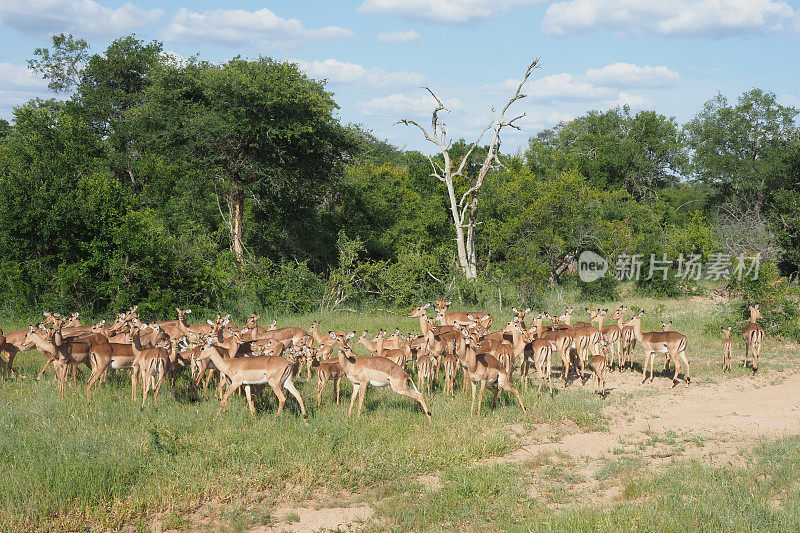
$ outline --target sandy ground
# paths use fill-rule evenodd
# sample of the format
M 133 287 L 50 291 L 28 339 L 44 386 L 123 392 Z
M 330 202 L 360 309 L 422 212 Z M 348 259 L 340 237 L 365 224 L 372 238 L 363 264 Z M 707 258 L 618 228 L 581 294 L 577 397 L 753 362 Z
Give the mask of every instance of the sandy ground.
M 603 500 L 613 501 L 621 489 L 598 482 L 592 474 L 609 458 L 637 448 L 648 467 L 660 466 L 675 460 L 696 459 L 714 464 L 745 464 L 740 452 L 761 438 L 771 438 L 800 433 L 800 374 L 765 374 L 735 378 L 719 377 L 717 382 L 693 382 L 689 388 L 682 383 L 671 389 L 671 380 L 661 377 L 651 383 L 641 384 L 641 373 L 610 373 L 608 380 L 611 398 L 604 412 L 610 420 L 608 432 L 581 432 L 571 420 L 561 424 L 537 426 L 533 431 L 525 432 L 521 423 L 514 428 L 521 446 L 507 455 L 488 459 L 485 463 L 510 462 L 520 464 L 532 463 L 544 456 L 567 457 L 583 474 L 585 481 L 578 489 L 588 491 Z M 359 531 L 373 510 L 362 500 L 351 507 L 325 507 L 319 502 L 311 501 L 272 510 L 278 521 L 275 525 L 256 527 L 252 532 L 312 531 L 329 530 Z M 436 490 L 442 485 L 437 474 L 427 474 L 418 480 L 430 490 Z M 670 445 L 676 438 L 682 442 L 698 442 L 696 446 Z

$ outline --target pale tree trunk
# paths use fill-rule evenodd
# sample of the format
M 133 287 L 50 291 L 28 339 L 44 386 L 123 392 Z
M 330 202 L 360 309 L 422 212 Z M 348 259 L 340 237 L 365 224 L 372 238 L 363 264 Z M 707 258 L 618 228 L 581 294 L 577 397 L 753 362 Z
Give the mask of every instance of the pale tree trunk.
M 242 184 L 238 181 L 235 181 L 231 201 L 233 205 L 234 214 L 231 235 L 233 249 L 237 259 L 240 263 L 244 263 L 244 250 L 242 236 L 242 225 L 244 197 Z
M 438 112 L 449 111 L 430 89 L 425 87 L 435 100 L 437 105 L 432 114 L 431 131 L 429 132 L 414 120 L 404 119 L 394 122 L 415 126 L 421 130 L 426 140 L 436 145 L 443 158 L 444 165 L 440 166 L 429 156 L 429 161 L 433 169 L 431 174 L 447 186 L 451 214 L 456 233 L 456 246 L 459 265 L 466 278 L 471 280 L 477 278 L 477 262 L 475 244 L 475 232 L 478 222 L 479 194 L 488 171 L 503 168 L 498 157 L 501 129 L 507 126 L 520 130 L 514 122 L 525 116 L 525 114 L 506 120 L 505 113 L 514 102 L 525 97 L 521 91 L 533 71 L 538 67 L 539 61 L 537 57 L 529 66 L 515 93 L 502 110 L 496 122 L 493 107 L 491 121 L 474 142 L 455 170 L 449 152 L 452 142 L 447 137 L 444 123 L 439 121 Z M 483 137 L 492 128 L 493 133 L 489 148 L 478 175 L 471 187 L 457 200 L 453 179 L 457 177 L 466 177 L 463 173 L 470 156 Z

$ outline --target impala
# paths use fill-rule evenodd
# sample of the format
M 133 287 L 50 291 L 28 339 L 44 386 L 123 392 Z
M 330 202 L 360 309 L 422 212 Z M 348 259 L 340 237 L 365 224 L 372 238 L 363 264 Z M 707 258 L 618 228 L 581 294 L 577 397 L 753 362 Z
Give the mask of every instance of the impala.
M 487 330 L 491 325 L 493 319 L 490 314 L 483 312 L 456 312 L 448 311 L 449 306 L 453 302 L 441 300 L 436 300 L 438 305 L 436 309 L 437 314 L 436 319 L 442 325 L 459 326 L 465 326 L 474 321 L 479 322 L 477 323 Z
M 433 377 L 433 363 L 431 358 L 428 354 L 424 353 L 417 357 L 416 365 L 418 376 L 418 381 L 417 388 L 424 394 L 427 386 L 427 392 L 430 393 L 430 388 Z
M 340 390 L 341 378 L 345 375 L 340 367 L 338 360 L 319 360 L 316 356 L 312 356 L 311 367 L 317 371 L 317 401 L 318 407 L 321 406 L 323 392 L 326 387 L 329 380 L 334 380 L 336 402 L 338 406 L 340 399 Z
M 530 364 L 533 364 L 539 376 L 540 381 L 538 393 L 541 393 L 541 389 L 546 377 L 550 394 L 552 394 L 551 365 L 552 351 L 556 349 L 555 344 L 551 341 L 540 338 L 531 339 L 529 334 L 519 326 L 516 326 L 515 332 L 519 339 L 519 345 L 523 346 L 523 364 L 524 370 L 522 370 L 526 389 L 527 391 Z
M 568 381 L 570 365 L 570 353 L 573 342 L 571 330 L 544 331 L 542 315 L 538 315 L 534 321 L 533 329 L 535 328 L 537 337 L 551 342 L 555 347 L 562 361 L 563 369 L 562 371 L 565 387 L 568 385 Z
M 633 326 L 635 339 L 641 344 L 645 354 L 645 359 L 643 367 L 643 383 L 647 382 L 646 373 L 648 360 L 650 364 L 650 381 L 653 381 L 653 364 L 656 353 L 667 353 L 675 366 L 675 373 L 673 377 L 673 387 L 677 385 L 677 380 L 681 367 L 681 360 L 686 366 L 686 386 L 688 387 L 691 381 L 689 373 L 689 365 L 686 353 L 687 340 L 685 335 L 675 331 L 641 332 L 641 318 L 645 312 L 642 312 L 628 320 L 627 324 Z
M 286 402 L 286 396 L 281 389 L 285 388 L 298 400 L 304 421 L 307 425 L 306 412 L 302 398 L 295 387 L 293 382 L 297 369 L 297 360 L 293 358 L 289 361 L 281 357 L 269 356 L 259 356 L 243 358 L 223 358 L 216 345 L 217 339 L 209 335 L 197 359 L 201 360 L 210 359 L 216 368 L 230 380 L 230 384 L 222 399 L 217 415 L 224 409 L 227 410 L 229 397 L 241 386 L 245 385 L 246 398 L 251 413 L 255 415 L 255 408 L 251 397 L 250 385 L 261 385 L 268 384 L 272 389 L 278 400 L 278 410 L 276 414 L 280 415 Z
M 454 395 L 454 386 L 458 363 L 457 357 L 449 353 L 443 360 L 444 374 L 444 393 L 452 398 Z
M 33 343 L 39 351 L 50 357 L 56 370 L 56 376 L 58 383 L 59 398 L 63 397 L 66 385 L 68 370 L 69 366 L 83 363 L 90 367 L 89 360 L 89 354 L 92 346 L 88 341 L 78 340 L 65 340 L 59 329 L 53 329 L 43 335 L 42 329 L 36 329 L 31 326 L 25 340 L 26 344 Z
M 765 333 L 764 329 L 756 322 L 758 318 L 763 318 L 758 304 L 749 306 L 750 316 L 750 322 L 743 328 L 742 335 L 746 345 L 744 362 L 742 366 L 746 368 L 748 358 L 751 351 L 753 355 L 752 369 L 755 373 L 758 369 L 758 363 Z
M 415 399 L 421 406 L 427 418 L 431 421 L 431 414 L 426 404 L 423 396 L 415 386 L 411 377 L 405 370 L 386 358 L 374 356 L 358 357 L 347 344 L 346 340 L 354 336 L 354 331 L 344 336 L 337 336 L 339 352 L 338 357 L 339 365 L 353 385 L 353 389 L 348 416 L 351 416 L 356 395 L 360 398 L 357 417 L 360 417 L 368 384 L 377 387 L 389 385 L 395 393 Z M 410 389 L 408 385 L 409 381 L 414 390 Z
M 607 367 L 610 371 L 613 367 L 615 356 L 619 366 L 620 352 L 620 348 L 621 328 L 616 324 L 604 325 L 605 315 L 609 310 L 605 310 L 594 319 L 597 323 L 597 329 L 601 332 L 602 340 L 609 348 L 610 355 L 607 363 Z M 609 317 L 609 320 L 617 322 L 621 319 L 624 308 L 619 306 Z
M 91 403 L 91 390 L 96 381 L 110 368 L 114 370 L 129 369 L 131 373 L 132 401 L 136 400 L 136 378 L 134 374 L 135 370 L 133 363 L 136 357 L 133 351 L 132 345 L 128 343 L 123 343 L 109 342 L 111 343 L 99 344 L 90 350 L 90 360 L 92 372 L 87 383 L 87 402 Z
M 459 359 L 467 373 L 471 382 L 472 395 L 471 410 L 471 419 L 473 415 L 477 384 L 480 383 L 480 391 L 478 397 L 478 417 L 480 414 L 483 394 L 488 384 L 493 392 L 493 406 L 496 401 L 498 392 L 498 387 L 511 393 L 516 397 L 524 413 L 526 410 L 518 391 L 511 383 L 508 373 L 498 360 L 488 353 L 478 353 L 476 347 L 472 345 L 469 330 L 462 328 L 461 333 L 465 340 L 466 348 L 464 355 L 459 354 Z
M 731 334 L 732 327 L 729 326 L 728 328 L 722 328 L 723 340 L 723 358 L 722 367 L 724 372 L 732 369 L 732 350 L 733 342 L 730 336 Z
M 593 355 L 590 361 L 591 367 L 597 381 L 595 391 L 600 393 L 601 398 L 605 398 L 606 394 L 606 387 L 605 372 L 607 364 L 606 356 L 602 355 Z

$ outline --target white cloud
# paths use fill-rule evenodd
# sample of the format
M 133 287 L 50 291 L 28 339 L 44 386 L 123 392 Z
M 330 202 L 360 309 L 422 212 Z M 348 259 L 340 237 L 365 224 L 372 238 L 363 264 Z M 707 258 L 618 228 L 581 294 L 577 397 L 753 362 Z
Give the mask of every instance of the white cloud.
M 617 98 L 607 103 L 609 107 L 620 106 L 620 107 L 627 105 L 635 109 L 639 109 L 646 105 L 649 101 L 648 99 L 639 95 L 630 94 L 625 92 L 620 92 L 617 97 Z
M 330 40 L 353 37 L 355 32 L 339 27 L 329 26 L 317 29 L 306 29 L 300 19 L 284 19 L 267 9 L 251 12 L 243 10 L 215 10 L 199 13 L 180 8 L 163 34 L 166 41 L 174 42 L 207 43 L 222 43 L 230 45 L 239 45 L 260 42 L 264 42 L 276 47 L 291 47 L 310 41 Z
M 415 30 L 404 31 L 384 32 L 378 33 L 377 38 L 377 42 L 382 42 L 396 44 L 401 44 L 419 41 L 421 38 L 420 34 Z
M 413 97 L 404 94 L 396 93 L 385 97 L 374 98 L 360 105 L 361 109 L 364 114 L 370 116 L 387 117 L 397 120 L 403 118 L 411 118 L 425 116 L 429 119 L 430 115 L 435 108 L 435 102 L 431 96 L 427 93 Z M 444 104 L 452 111 L 456 110 L 460 108 L 460 101 L 457 99 L 448 99 Z M 442 112 L 439 117 L 446 117 L 448 113 Z
M 527 92 L 532 98 L 562 101 L 568 101 L 583 100 L 587 101 L 614 98 L 618 92 L 610 88 L 596 86 L 592 84 L 578 81 L 571 75 L 567 73 L 550 75 L 533 82 Z
M 165 12 L 161 9 L 145 10 L 127 2 L 116 9 L 106 7 L 92 0 L 32 0 L 24 2 L 16 2 L 12 0 L 0 0 L 0 25 L 11 27 L 23 33 L 38 35 L 46 35 L 56 33 L 72 33 L 84 36 L 116 36 L 133 30 L 162 17 Z
M 782 31 L 785 23 L 796 25 L 799 14 L 782 0 L 661 0 L 657 3 L 650 0 L 568 0 L 549 5 L 542 26 L 548 34 L 567 35 L 599 29 L 619 30 L 625 33 L 657 33 L 663 35 L 689 35 L 722 36 L 734 34 Z
M 340 61 L 333 59 L 308 62 L 301 60 L 291 60 L 295 63 L 312 78 L 324 78 L 333 84 L 357 84 L 368 90 L 396 90 L 397 88 L 419 86 L 424 82 L 424 77 L 420 73 L 406 71 L 388 72 L 379 68 L 369 68 L 353 63 Z
M 387 15 L 395 16 L 406 20 L 452 24 L 462 24 L 476 20 L 492 18 L 498 11 L 505 11 L 518 7 L 538 4 L 543 0 L 365 0 L 357 10 L 361 13 Z
M 0 89 L 6 90 L 15 89 L 45 89 L 47 85 L 46 81 L 35 74 L 25 66 L 4 62 L 0 64 Z
M 678 73 L 669 69 L 665 66 L 646 66 L 642 67 L 627 63 L 617 62 L 598 69 L 588 69 L 586 75 L 590 82 L 605 86 L 616 87 L 644 86 L 653 87 L 661 87 L 671 85 L 678 81 L 679 77 Z
M 780 105 L 799 108 L 800 110 L 800 98 L 792 95 L 787 94 L 783 94 L 778 97 L 778 102 Z

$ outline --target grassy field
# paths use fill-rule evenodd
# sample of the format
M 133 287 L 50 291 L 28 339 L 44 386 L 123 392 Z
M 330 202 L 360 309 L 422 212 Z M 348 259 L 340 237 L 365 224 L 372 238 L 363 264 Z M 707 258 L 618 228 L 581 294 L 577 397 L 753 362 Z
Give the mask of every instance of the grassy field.
M 565 465 L 556 458 L 544 457 L 536 469 L 520 465 L 475 463 L 480 460 L 505 454 L 517 447 L 512 428 L 571 420 L 584 431 L 603 431 L 609 420 L 601 413 L 606 402 L 625 401 L 623 395 L 603 401 L 587 387 L 572 386 L 552 396 L 536 394 L 534 387 L 522 394 L 529 412 L 524 415 L 513 400 L 502 395 L 495 410 L 488 406 L 481 417 L 469 421 L 469 406 L 459 388 L 450 400 L 437 388 L 429 402 L 434 422 L 428 423 L 415 403 L 384 390 L 369 389 L 363 417 L 358 421 L 346 418 L 351 386 L 343 379 L 343 405 L 334 405 L 330 385 L 319 410 L 314 402 L 315 380 L 297 379 L 309 412 L 309 426 L 303 425 L 296 402 L 290 398 L 283 416 L 275 418 L 275 398 L 264 394 L 256 418 L 246 412 L 243 398 L 235 397 L 228 412 L 214 418 L 219 403 L 208 390 L 195 399 L 184 376 L 173 391 L 164 386 L 157 411 L 150 403 L 143 412 L 131 402 L 128 373 L 119 373 L 96 391 L 92 405 L 85 404 L 85 368 L 77 390 L 71 386 L 60 402 L 51 375 L 37 383 L 33 378 L 45 360 L 37 351 L 19 354 L 15 365 L 24 376 L 0 385 L 0 525 L 3 530 L 107 530 L 129 525 L 146 530 L 155 516 L 165 528 L 184 529 L 195 526 L 187 515 L 200 507 L 213 519 L 211 528 L 236 530 L 277 520 L 269 511 L 276 503 L 323 496 L 334 502 L 344 494 L 364 494 L 375 503 L 375 516 L 367 529 L 428 530 L 572 530 L 799 529 L 797 470 L 800 466 L 800 438 L 763 443 L 747 458 L 752 468 L 717 468 L 690 461 L 657 474 L 644 471 L 634 458 L 619 458 L 600 473 L 603 483 L 624 480 L 623 501 L 601 506 L 570 497 L 570 485 L 582 475 L 578 465 Z M 688 334 L 693 379 L 708 382 L 720 379 L 721 342 L 717 330 L 731 315 L 724 305 L 697 298 L 674 301 L 631 299 L 624 303 L 646 310 L 643 330 L 658 329 L 662 320 L 673 320 L 673 329 Z M 419 330 L 418 320 L 385 311 L 366 314 L 338 313 L 277 317 L 280 325 L 308 326 L 312 320 L 321 319 L 320 330 Z M 795 371 L 797 347 L 771 342 L 764 348 L 761 373 Z M 434 491 L 421 486 L 417 477 L 432 472 L 441 473 L 442 487 Z M 525 489 L 539 478 L 549 489 L 534 496 Z M 17 320 L 2 324 L 6 332 L 27 322 Z M 495 308 L 496 324 L 511 314 Z M 735 366 L 732 376 L 744 376 L 748 372 Z

